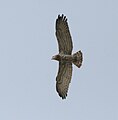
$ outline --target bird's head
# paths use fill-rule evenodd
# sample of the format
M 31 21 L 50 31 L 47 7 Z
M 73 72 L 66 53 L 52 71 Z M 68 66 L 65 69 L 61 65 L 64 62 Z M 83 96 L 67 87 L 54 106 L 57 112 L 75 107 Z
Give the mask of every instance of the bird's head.
M 52 60 L 55 60 L 60 61 L 61 59 L 60 55 L 59 54 L 54 56 L 53 55 Z

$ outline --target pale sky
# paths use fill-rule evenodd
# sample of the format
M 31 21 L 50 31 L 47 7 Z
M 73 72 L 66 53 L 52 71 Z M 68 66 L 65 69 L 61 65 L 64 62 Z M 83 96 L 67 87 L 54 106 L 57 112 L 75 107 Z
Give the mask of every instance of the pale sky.
M 116 0 L 49 0 L 1 0 L 0 3 L 0 74 L 0 120 L 118 120 L 118 1 Z M 58 69 L 58 62 L 50 60 L 52 56 L 58 53 L 58 47 L 55 35 L 55 22 L 57 15 L 62 13 L 67 16 L 74 46 L 73 52 L 80 50 L 82 50 L 84 57 L 83 66 L 79 69 L 75 66 L 73 66 L 73 75 L 68 94 L 67 99 L 63 100 L 59 97 L 55 89 L 56 77 Z

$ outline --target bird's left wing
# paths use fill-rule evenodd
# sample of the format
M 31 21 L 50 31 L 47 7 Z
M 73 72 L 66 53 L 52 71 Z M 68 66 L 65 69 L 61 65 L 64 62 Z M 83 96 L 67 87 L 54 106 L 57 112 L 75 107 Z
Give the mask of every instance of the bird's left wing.
M 72 73 L 72 63 L 59 62 L 59 67 L 58 74 L 56 78 L 56 89 L 60 97 L 62 97 L 62 99 L 65 99 L 67 95 L 68 90 L 70 81 L 71 81 Z
M 65 17 L 62 13 L 62 16 L 59 15 L 56 21 L 56 35 L 58 43 L 59 51 L 59 53 L 67 54 L 71 54 L 73 47 L 72 39 L 70 33 L 68 25 L 66 15 Z

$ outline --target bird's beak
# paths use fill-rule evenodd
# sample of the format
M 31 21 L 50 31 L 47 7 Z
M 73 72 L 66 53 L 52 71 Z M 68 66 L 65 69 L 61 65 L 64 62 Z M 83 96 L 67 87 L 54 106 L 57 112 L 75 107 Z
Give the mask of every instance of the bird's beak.
M 55 58 L 55 56 L 53 56 L 51 60 L 54 60 Z

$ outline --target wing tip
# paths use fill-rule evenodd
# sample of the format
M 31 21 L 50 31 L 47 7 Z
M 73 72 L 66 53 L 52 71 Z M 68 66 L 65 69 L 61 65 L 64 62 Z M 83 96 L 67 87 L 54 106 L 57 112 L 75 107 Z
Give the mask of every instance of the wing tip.
M 66 22 L 67 20 L 66 16 L 64 14 L 60 15 L 59 13 L 57 20 L 61 20 Z
M 62 100 L 66 99 L 67 95 L 68 94 L 64 95 L 59 94 L 59 95 L 62 99 Z
M 67 91 L 65 92 L 64 90 L 63 92 L 61 91 L 59 85 L 58 87 L 56 83 L 56 90 L 58 93 L 58 95 L 63 99 L 61 100 L 66 99 L 67 95 Z

